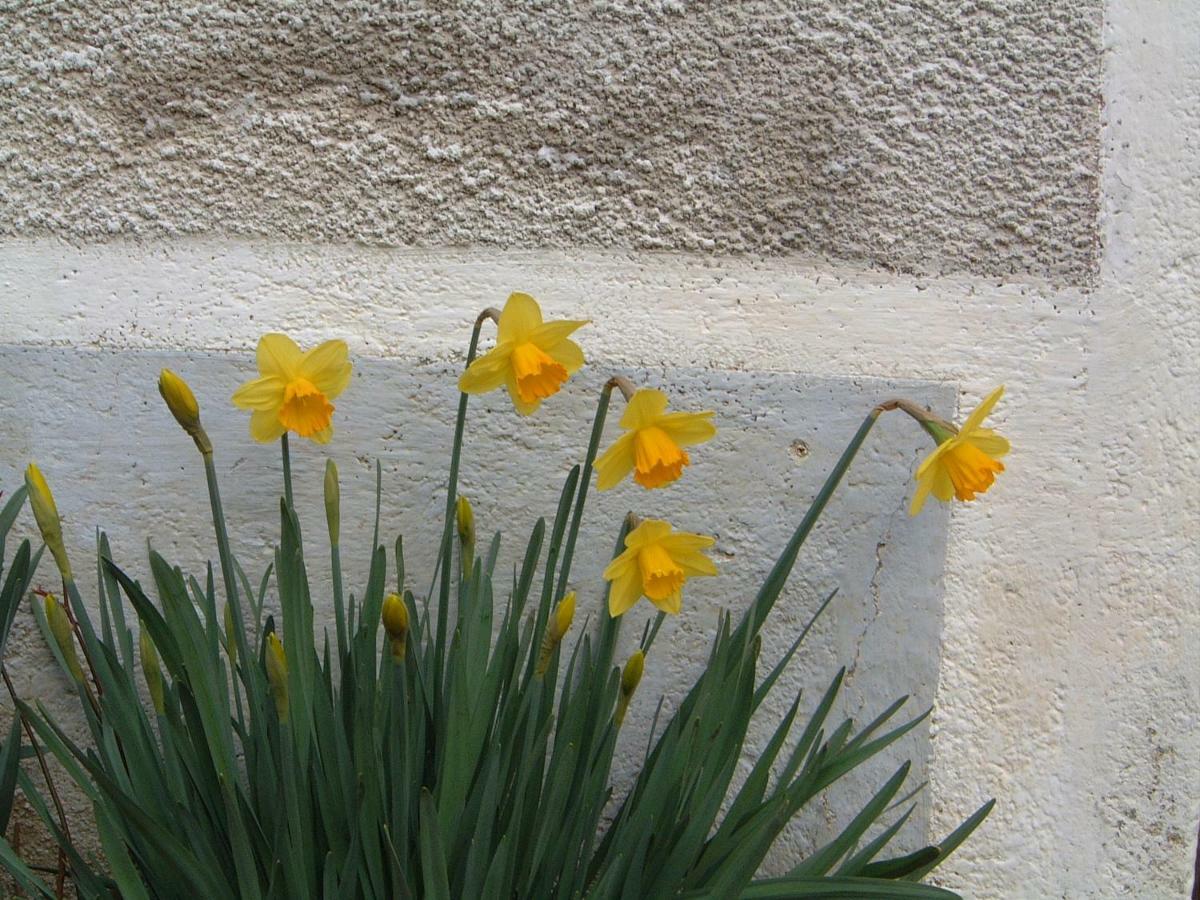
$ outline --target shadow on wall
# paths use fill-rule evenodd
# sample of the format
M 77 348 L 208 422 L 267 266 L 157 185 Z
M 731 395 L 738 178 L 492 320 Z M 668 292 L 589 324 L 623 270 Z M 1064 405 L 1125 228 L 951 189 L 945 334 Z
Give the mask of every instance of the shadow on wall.
M 245 415 L 227 403 L 228 395 L 255 367 L 242 356 L 3 348 L 0 366 L 12 405 L 0 422 L 0 487 L 18 484 L 25 461 L 35 458 L 53 484 L 78 571 L 95 580 L 84 560 L 99 526 L 107 530 L 115 558 L 134 578 L 147 575 L 146 538 L 167 559 L 198 575 L 213 551 L 203 475 L 192 446 L 163 407 L 154 384 L 163 365 L 184 374 L 197 394 L 214 444 L 234 549 L 254 582 L 270 561 L 278 533 L 279 462 L 276 448 L 251 442 Z M 646 742 L 657 694 L 670 710 L 706 656 L 720 609 L 744 610 L 838 455 L 871 405 L 896 392 L 942 408 L 953 404 L 954 391 L 946 385 L 673 369 L 668 379 L 655 372 L 628 372 L 635 380 L 668 388 L 680 408 L 715 408 L 719 436 L 693 453 L 693 466 L 671 492 L 646 492 L 629 485 L 591 497 L 573 572 L 579 596 L 578 621 L 601 615 L 602 571 L 625 511 L 668 518 L 682 528 L 715 535 L 720 577 L 688 583 L 684 612 L 664 626 L 628 720 L 614 776 L 619 797 Z M 883 417 L 812 536 L 764 635 L 763 671 L 781 656 L 829 590 L 839 588 L 838 597 L 752 728 L 745 753 L 752 760 L 800 689 L 813 706 L 838 666 L 851 669 L 842 711 L 865 723 L 901 693 L 913 694 L 913 713 L 933 703 L 939 668 L 946 516 L 939 506 L 912 520 L 906 515 L 915 461 L 927 451 L 927 438 L 900 418 Z M 299 441 L 294 452 L 296 506 L 305 524 L 318 623 L 331 620 L 321 485 L 326 454 L 338 461 L 342 484 L 342 543 L 348 590 L 362 590 L 373 518 L 376 458 L 383 471 L 382 541 L 389 547 L 402 532 L 410 587 L 420 597 L 428 590 L 439 533 L 458 370 L 442 365 L 414 365 L 398 360 L 361 360 L 337 410 L 337 433 L 326 448 Z M 508 571 L 520 555 L 537 516 L 552 516 L 563 477 L 584 449 L 604 364 L 596 363 L 530 419 L 519 419 L 502 393 L 472 403 L 460 488 L 474 503 L 481 543 L 496 529 L 505 534 L 498 571 Z M 778 845 L 771 864 L 780 873 L 859 808 L 904 757 L 914 760 L 913 784 L 923 781 L 929 754 L 929 730 L 922 726 L 877 764 L 855 772 L 814 817 L 795 822 Z M 8 648 L 9 666 L 25 697 L 43 697 L 56 719 L 78 712 L 35 628 L 22 612 Z M 923 797 L 900 842 L 909 850 L 927 843 L 928 799 Z M 649 606 L 642 603 L 623 632 L 628 640 L 639 634 Z M 17 527 L 32 530 L 27 514 Z

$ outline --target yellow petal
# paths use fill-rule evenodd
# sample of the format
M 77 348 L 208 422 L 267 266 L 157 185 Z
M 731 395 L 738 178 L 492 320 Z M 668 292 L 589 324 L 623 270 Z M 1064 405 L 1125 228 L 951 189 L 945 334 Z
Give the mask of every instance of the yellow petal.
M 633 432 L 627 432 L 615 441 L 596 461 L 594 466 L 597 472 L 597 490 L 607 490 L 617 485 L 627 476 L 634 466 L 634 440 L 637 435 Z
M 1002 385 L 991 392 L 983 401 L 969 416 L 960 430 L 960 434 L 968 434 L 973 430 L 978 428 L 1004 393 L 1004 386 Z
M 549 350 L 565 341 L 574 331 L 587 324 L 589 320 L 555 320 L 541 324 L 528 333 L 525 339 L 534 343 L 545 350 Z
M 574 341 L 564 340 L 550 347 L 544 348 L 546 353 L 555 361 L 563 366 L 569 374 L 573 374 L 583 367 L 585 361 L 582 349 Z
M 951 449 L 958 439 L 957 436 L 945 441 L 932 450 L 919 466 L 916 472 L 916 476 L 918 480 L 926 476 L 926 473 L 934 469 L 935 466 L 939 466 L 941 458 L 945 452 Z
M 233 393 L 232 400 L 233 404 L 242 409 L 259 410 L 263 411 L 272 410 L 277 410 L 283 401 L 286 383 L 281 377 L 271 375 L 253 379 L 243 384 Z
M 943 502 L 948 502 L 954 497 L 954 485 L 949 473 L 944 466 L 939 465 L 932 470 L 932 493 L 939 500 Z
M 648 519 L 643 521 L 631 532 L 625 537 L 625 546 L 631 549 L 638 548 L 656 542 L 670 533 L 671 527 L 669 523 L 663 520 Z
M 500 316 L 497 339 L 498 343 L 523 341 L 528 339 L 527 335 L 542 324 L 542 316 L 540 308 L 534 298 L 528 294 L 514 291 L 509 297 Z
M 660 538 L 660 542 L 671 551 L 682 553 L 692 552 L 711 547 L 715 544 L 715 539 L 710 536 L 679 531 Z
M 655 423 L 659 416 L 663 414 L 668 404 L 668 398 L 663 392 L 649 388 L 642 388 L 637 390 L 628 403 L 619 424 L 623 428 L 632 430 L 648 426 Z
M 333 432 L 332 424 L 309 436 L 309 439 L 318 444 L 326 444 L 331 440 Z
M 998 458 L 1008 454 L 1011 445 L 1007 439 L 988 428 L 976 428 L 963 439 L 977 448 L 982 452 L 994 458 Z
M 348 348 L 343 340 L 329 340 L 304 353 L 298 365 L 298 374 L 306 379 L 331 400 L 335 398 L 343 391 L 350 381 L 352 367 L 348 359 Z
M 636 549 L 628 549 L 612 559 L 603 571 L 602 576 L 604 580 L 611 581 L 620 577 L 635 565 L 637 557 L 637 553 Z
M 716 414 L 711 411 L 703 412 L 675 412 L 661 416 L 655 424 L 682 446 L 689 446 L 709 440 L 716 435 L 716 428 L 712 420 Z
M 275 333 L 268 333 L 260 338 L 257 349 L 257 363 L 261 376 L 274 375 L 289 380 L 294 377 L 303 355 L 299 347 L 286 335 Z
M 621 576 L 613 581 L 610 587 L 609 602 L 609 612 L 611 617 L 616 617 L 622 615 L 635 606 L 642 594 L 642 585 L 636 566 L 631 566 Z
M 663 612 L 668 614 L 675 615 L 681 613 L 682 603 L 682 590 L 677 590 L 665 598 L 659 599 L 649 598 L 654 605 Z
M 935 471 L 929 468 L 925 473 L 917 478 L 917 487 L 910 505 L 910 516 L 916 516 L 922 509 L 933 486 L 935 478 Z
M 465 393 L 474 394 L 489 392 L 504 385 L 510 372 L 510 357 L 513 345 L 509 343 L 502 343 L 483 356 L 475 359 L 459 379 L 459 390 Z
M 719 574 L 717 566 L 710 558 L 699 552 L 692 552 L 673 555 L 678 565 L 683 569 L 685 576 L 690 577 L 715 576 Z
M 260 442 L 270 442 L 276 440 L 284 433 L 285 429 L 280 421 L 276 410 L 257 410 L 252 413 L 250 421 L 250 432 L 253 439 Z

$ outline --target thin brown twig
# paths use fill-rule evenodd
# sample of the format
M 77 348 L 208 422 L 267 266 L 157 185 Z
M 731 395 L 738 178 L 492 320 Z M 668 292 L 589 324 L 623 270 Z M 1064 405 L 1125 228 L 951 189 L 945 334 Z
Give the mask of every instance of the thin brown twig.
M 37 741 L 29 721 L 20 711 L 17 705 L 17 695 L 6 668 L 0 663 L 0 674 L 13 701 L 14 714 L 19 716 L 37 758 L 44 779 L 59 817 L 61 828 L 68 843 L 73 843 L 62 803 L 49 772 L 45 757 Z M 58 872 L 56 880 L 56 897 L 62 899 L 65 895 L 66 857 L 65 852 L 60 845 L 58 853 Z

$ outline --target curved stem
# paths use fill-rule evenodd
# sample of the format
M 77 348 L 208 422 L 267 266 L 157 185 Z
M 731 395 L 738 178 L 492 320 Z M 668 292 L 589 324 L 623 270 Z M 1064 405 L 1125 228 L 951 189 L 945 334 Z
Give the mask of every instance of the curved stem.
M 460 396 L 452 447 L 446 501 L 444 525 L 439 560 L 441 578 L 439 588 L 438 613 L 434 653 L 434 683 L 440 687 L 444 664 L 451 581 L 451 564 L 458 479 L 465 421 L 469 397 L 465 392 L 460 392 Z M 466 368 L 470 367 L 476 356 L 482 324 L 489 319 L 498 324 L 501 312 L 491 307 L 483 310 L 475 319 L 467 355 Z

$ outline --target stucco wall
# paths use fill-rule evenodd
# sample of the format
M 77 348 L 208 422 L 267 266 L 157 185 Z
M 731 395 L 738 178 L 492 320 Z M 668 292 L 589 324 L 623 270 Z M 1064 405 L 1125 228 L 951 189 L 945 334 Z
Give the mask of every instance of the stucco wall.
M 804 460 L 773 458 L 764 471 L 797 513 L 835 446 L 831 428 L 883 378 L 940 401 L 948 384 L 966 409 L 996 382 L 1009 386 L 996 423 L 1015 444 L 1008 471 L 983 502 L 911 520 L 897 514 L 920 443 L 898 426 L 886 433 L 830 519 L 830 536 L 805 559 L 806 575 L 854 583 L 822 652 L 849 663 L 876 602 L 891 616 L 926 584 L 933 608 L 909 609 L 888 629 L 940 627 L 934 725 L 909 751 L 930 765 L 929 831 L 940 835 L 988 795 L 1001 800 L 989 823 L 947 868 L 944 879 L 973 897 L 1177 897 L 1187 888 L 1200 804 L 1200 697 L 1197 402 L 1200 199 L 1186 187 L 1200 179 L 1200 10 L 1190 4 L 1112 0 L 1102 22 L 1095 4 L 940 4 L 891 15 L 866 6 L 833 21 L 819 8 L 677 6 L 631 12 L 604 6 L 599 25 L 530 13 L 489 54 L 486 28 L 437 52 L 439 32 L 381 28 L 378 42 L 359 41 L 361 72 L 326 21 L 260 20 L 255 43 L 234 25 L 247 11 L 204 9 L 210 28 L 174 28 L 166 14 L 126 22 L 95 12 L 8 10 L 17 38 L 0 59 L 16 90 L 3 95 L 0 273 L 4 352 L 0 474 L 7 486 L 40 440 L 53 445 L 81 547 L 95 524 L 82 497 L 112 504 L 102 467 L 129 465 L 114 435 L 131 426 L 152 481 L 179 465 L 152 422 L 153 393 L 137 416 L 117 416 L 111 392 L 46 388 L 101 434 L 94 477 L 51 428 L 33 429 L 42 395 L 20 355 L 49 352 L 61 367 L 74 351 L 148 370 L 154 351 L 186 351 L 215 393 L 264 329 L 284 328 L 306 342 L 338 334 L 380 379 L 431 378 L 405 402 L 423 410 L 438 366 L 461 354 L 463 322 L 516 287 L 533 292 L 557 315 L 585 311 L 595 322 L 582 336 L 597 374 L 628 366 L 698 398 L 706 385 L 762 397 L 761 424 L 738 426 L 696 480 L 748 556 L 767 550 L 778 517 L 733 480 L 738 442 L 763 454 L 776 438 L 821 436 Z M 461 72 L 481 104 L 535 85 L 504 128 L 454 105 L 455 84 L 401 84 L 369 106 L 356 90 L 367 69 L 407 66 L 404 50 L 418 54 L 411 71 Z M 394 444 L 377 432 L 332 448 L 347 456 L 400 453 L 406 470 L 437 471 L 444 445 L 425 445 L 434 424 Z M 709 584 L 674 645 L 695 655 L 718 594 Z M 970 80 L 922 84 L 912 73 L 958 54 Z M 54 690 L 29 642 L 20 658 L 22 685 Z M 952 126 L 921 130 L 892 107 L 944 110 Z M 521 442 L 561 447 L 562 419 L 549 416 Z M 592 82 L 585 63 L 622 45 L 625 65 Z M 750 36 L 774 34 L 784 23 L 795 39 L 770 60 Z M 461 181 L 478 167 L 494 170 L 495 204 Z M 428 491 L 396 506 L 397 519 L 427 518 Z M 496 133 L 511 134 L 515 163 L 492 165 Z M 853 154 L 844 141 L 863 147 L 866 169 L 822 169 Z M 413 179 L 385 189 L 370 180 L 393 164 Z M 633 187 L 605 187 L 608 167 L 628 169 Z M 923 683 L 925 659 L 887 673 Z M 680 54 L 674 66 L 648 64 L 647 47 Z M 374 130 L 383 136 L 380 165 L 364 156 Z M 684 66 L 682 61 L 722 59 L 728 73 Z M 811 595 L 799 583 L 788 613 L 796 619 Z M 811 394 L 787 421 L 789 387 Z M 866 568 L 877 563 L 888 588 L 875 594 Z M 623 161 L 628 150 L 650 161 L 645 171 Z M 428 155 L 458 143 L 461 160 Z M 870 651 L 894 654 L 883 630 Z M 734 598 L 751 573 L 731 571 Z M 180 530 L 203 534 L 200 513 Z M 168 124 L 144 116 L 151 100 Z M 543 69 L 534 46 L 558 61 Z

